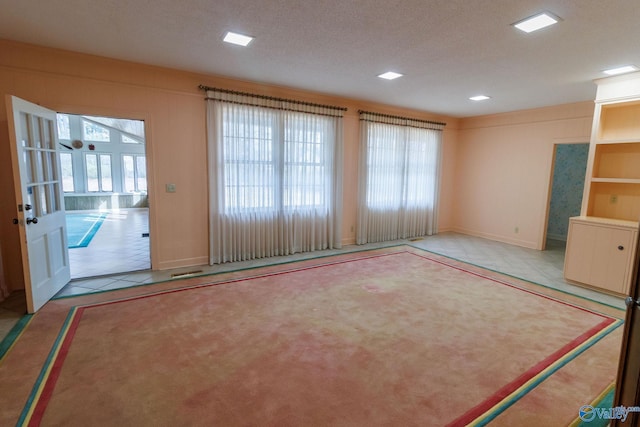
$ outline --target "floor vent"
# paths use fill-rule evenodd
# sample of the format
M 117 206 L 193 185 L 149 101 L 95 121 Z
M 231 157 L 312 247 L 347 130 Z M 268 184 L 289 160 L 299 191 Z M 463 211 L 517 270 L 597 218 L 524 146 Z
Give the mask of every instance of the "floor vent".
M 416 237 L 414 238 L 409 239 L 409 241 L 413 242 L 423 240 L 425 239 L 422 237 Z
M 200 270 L 196 270 L 198 271 L 193 271 L 181 273 L 177 273 L 171 274 L 171 278 L 181 278 L 189 276 L 191 276 L 202 273 L 204 271 Z

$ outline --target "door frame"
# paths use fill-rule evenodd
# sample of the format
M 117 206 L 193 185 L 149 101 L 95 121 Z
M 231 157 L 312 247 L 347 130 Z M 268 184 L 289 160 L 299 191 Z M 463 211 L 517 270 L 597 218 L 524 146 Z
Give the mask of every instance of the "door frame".
M 151 270 L 159 264 L 157 258 L 157 240 L 153 237 L 158 235 L 157 230 L 157 222 L 154 207 L 156 194 L 155 189 L 154 156 L 152 132 L 151 133 L 153 119 L 150 113 L 120 108 L 108 108 L 106 107 L 53 103 L 47 107 L 61 114 L 84 115 L 100 117 L 118 118 L 134 120 L 139 120 L 144 122 L 145 141 L 145 152 L 147 175 L 147 188 L 149 223 L 149 246 Z
M 154 166 L 155 162 L 152 132 L 152 128 L 153 118 L 150 112 L 142 112 L 138 110 L 131 110 L 124 108 L 113 108 L 90 105 L 80 105 L 56 102 L 44 102 L 36 97 L 30 96 L 28 101 L 42 106 L 50 110 L 61 113 L 80 115 L 100 116 L 118 118 L 126 118 L 136 120 L 140 120 L 144 122 L 145 137 L 145 150 L 147 173 L 147 189 L 149 221 L 149 250 L 151 269 L 160 264 L 157 259 L 159 251 L 157 250 L 158 243 L 154 236 L 158 236 L 157 227 L 157 223 L 154 206 L 156 205 L 155 200 L 156 195 L 155 188 L 155 179 Z M 18 254 L 15 258 L 17 263 L 21 261 L 22 255 Z M 14 181 L 10 186 L 14 193 L 16 184 Z M 15 239 L 20 239 L 18 230 L 15 233 Z M 15 199 L 15 193 L 12 196 L 12 200 Z M 22 273 L 22 268 L 20 268 L 20 273 Z
M 122 167 L 122 154 L 131 154 L 136 155 L 141 154 L 145 156 L 147 175 L 147 199 L 148 203 L 147 212 L 151 215 L 151 208 L 149 189 L 149 156 L 147 131 L 148 133 L 147 122 L 148 121 L 127 116 L 109 114 L 79 113 L 64 111 L 58 111 L 57 114 L 72 116 L 77 130 L 77 126 L 81 127 L 81 123 L 84 119 L 83 116 L 101 117 L 113 119 L 132 120 L 142 122 L 144 127 L 144 137 L 143 152 L 138 154 L 123 150 L 114 148 L 111 153 L 112 163 Z M 86 194 L 93 194 L 84 187 L 86 183 L 86 167 L 84 163 L 85 155 L 92 152 L 88 151 L 82 151 L 79 153 L 79 160 L 73 162 L 74 172 L 74 183 L 81 197 Z M 122 168 L 114 167 L 111 174 L 114 178 L 122 180 L 123 176 Z M 126 270 L 115 272 L 105 271 L 96 273 L 97 276 L 115 274 L 125 274 L 134 270 Z M 86 146 L 94 142 L 82 139 L 82 131 L 80 128 L 80 135 L 71 133 L 70 140 L 81 138 Z M 150 269 L 153 265 L 151 251 L 151 233 L 149 232 L 148 242 L 149 244 L 149 259 Z M 81 280 L 95 276 L 91 274 L 87 276 L 72 276 L 72 280 Z M 120 190 L 114 180 L 113 190 L 125 195 L 124 188 Z M 151 219 L 148 217 L 147 231 L 150 231 L 151 224 Z M 73 272 L 74 268 L 73 257 L 69 256 Z M 78 180 L 82 180 L 84 184 L 78 185 Z M 75 194 L 73 193 L 65 193 L 65 196 Z M 97 122 L 93 122 L 101 126 L 106 126 Z M 97 195 L 110 193 L 95 193 Z M 61 151 L 61 154 L 70 152 Z M 114 158 L 120 158 L 117 162 Z M 85 120 L 93 121 L 90 118 Z M 105 144 L 112 144 L 113 141 Z
M 576 144 L 590 144 L 590 137 L 570 137 L 568 138 L 554 138 L 553 140 L 548 184 L 543 226 L 539 238 L 537 246 L 538 250 L 546 250 L 547 231 L 549 219 L 551 198 L 552 196 L 557 149 L 559 145 Z

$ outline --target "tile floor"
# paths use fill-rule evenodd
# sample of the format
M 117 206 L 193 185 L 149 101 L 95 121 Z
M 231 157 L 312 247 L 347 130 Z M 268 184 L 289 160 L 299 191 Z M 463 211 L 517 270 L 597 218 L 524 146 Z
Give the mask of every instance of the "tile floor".
M 139 270 L 148 270 L 150 265 L 149 238 L 141 235 L 149 232 L 148 221 L 148 208 L 135 208 L 133 209 L 123 209 L 111 211 L 105 219 L 100 228 L 88 246 L 84 248 L 77 248 L 69 249 L 71 280 L 89 277 L 101 276 Z
M 145 284 L 172 279 L 172 275 L 188 272 L 198 271 L 197 275 L 203 275 L 220 272 L 311 258 L 404 243 L 453 258 L 534 282 L 546 286 L 616 307 L 625 308 L 623 299 L 567 283 L 563 277 L 563 269 L 565 246 L 564 242 L 549 241 L 545 251 L 524 248 L 476 237 L 448 232 L 414 241 L 406 240 L 358 246 L 348 246 L 341 249 L 298 254 L 284 257 L 278 257 L 212 266 L 202 266 L 162 271 L 153 271 L 149 270 L 125 273 L 93 278 L 73 280 L 61 290 L 57 297 L 109 290 Z M 4 322 L 1 314 L 6 310 L 2 307 L 6 301 L 0 304 L 0 323 Z M 109 232 L 109 227 L 99 229 L 98 233 Z M 12 316 L 16 316 L 14 300 Z M 14 323 L 20 318 L 19 314 Z
M 414 241 L 405 240 L 375 244 L 346 246 L 341 249 L 297 254 L 289 256 L 269 258 L 210 266 L 209 265 L 161 271 L 140 271 L 83 280 L 74 280 L 61 291 L 57 296 L 70 295 L 113 289 L 173 279 L 172 275 L 187 272 L 199 271 L 200 275 L 305 259 L 334 254 L 405 243 L 443 255 L 534 282 L 546 286 L 618 307 L 624 307 L 623 299 L 570 284 L 564 280 L 563 273 L 565 242 L 549 240 L 546 250 L 542 251 L 520 247 L 477 237 L 447 232 Z

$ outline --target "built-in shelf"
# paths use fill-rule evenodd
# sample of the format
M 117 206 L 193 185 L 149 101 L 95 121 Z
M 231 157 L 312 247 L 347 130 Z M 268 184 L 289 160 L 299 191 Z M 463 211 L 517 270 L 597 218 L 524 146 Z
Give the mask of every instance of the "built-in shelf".
M 640 140 L 637 138 L 633 139 L 629 139 L 609 140 L 598 140 L 600 139 L 595 140 L 595 143 L 600 144 L 598 145 L 617 144 L 636 144 L 640 143 Z
M 593 182 L 609 183 L 630 184 L 640 184 L 640 179 L 636 179 L 616 178 L 604 178 L 594 177 L 590 179 Z
M 640 73 L 624 79 L 602 79 L 598 81 L 598 95 L 596 100 L 581 215 L 570 219 L 565 262 L 565 279 L 620 295 L 627 294 L 630 288 L 640 216 Z

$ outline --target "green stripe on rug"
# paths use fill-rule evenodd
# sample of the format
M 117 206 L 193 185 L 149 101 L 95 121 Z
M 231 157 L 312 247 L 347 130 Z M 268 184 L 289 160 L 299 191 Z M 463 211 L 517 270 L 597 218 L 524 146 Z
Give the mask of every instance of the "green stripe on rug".
M 71 308 L 53 345 L 41 370 L 16 425 L 19 426 L 24 426 L 28 425 L 34 410 L 43 388 L 61 347 L 61 345 L 78 311 L 78 307 Z
M 611 383 L 590 405 L 592 408 L 605 409 L 613 408 L 614 404 L 615 390 L 615 383 Z M 605 427 L 609 424 L 610 420 L 608 420 L 596 417 L 591 421 L 584 421 L 578 416 L 568 427 Z
M 28 324 L 31 319 L 32 319 L 33 315 L 29 314 L 22 316 L 5 337 L 0 343 L 0 362 L 8 352 L 20 336 Z
M 487 412 L 470 424 L 472 426 L 485 426 L 495 419 L 507 409 L 548 378 L 570 362 L 600 341 L 623 324 L 623 321 L 618 320 L 600 332 L 588 341 L 584 343 L 565 357 L 559 360 L 553 365 L 531 381 L 526 387 L 509 396 L 493 409 Z M 599 424 L 593 424 L 589 423 L 588 426 L 599 426 Z M 608 407 L 606 405 L 598 407 Z

